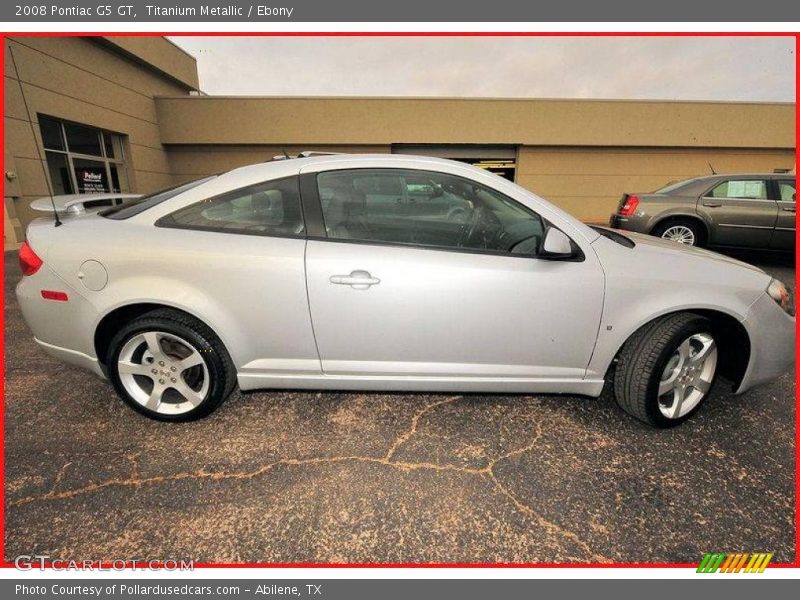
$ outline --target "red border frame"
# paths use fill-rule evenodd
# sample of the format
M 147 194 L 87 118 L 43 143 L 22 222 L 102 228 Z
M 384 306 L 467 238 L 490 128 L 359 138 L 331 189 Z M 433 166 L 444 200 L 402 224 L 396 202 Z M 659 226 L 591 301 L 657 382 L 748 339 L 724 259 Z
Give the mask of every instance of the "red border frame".
M 326 32 L 319 31 L 295 32 L 124 32 L 0 32 L 0 42 L 4 43 L 6 37 L 95 37 L 111 35 L 138 37 L 149 36 L 162 36 L 183 37 L 188 36 L 241 37 L 269 36 L 274 37 L 795 37 L 795 68 L 796 86 L 795 107 L 800 93 L 800 61 L 797 54 L 800 49 L 800 33 L 788 32 L 526 32 L 416 32 L 412 31 Z M 196 563 L 196 568 L 442 568 L 687 568 L 697 568 L 698 562 L 692 563 L 373 563 Z M 773 568 L 800 568 L 800 481 L 800 431 L 797 420 L 800 409 L 800 370 L 795 368 L 796 395 L 795 404 L 795 562 L 771 564 Z M 0 455 L 0 546 L 4 552 L 0 556 L 0 568 L 14 568 L 13 564 L 5 563 L 5 467 L 3 450 Z M 5 447 L 5 339 L 4 312 L 0 317 L 3 344 L 0 348 L 0 378 L 4 384 L 0 396 L 0 446 Z M 4 296 L 4 261 L 0 261 L 0 295 Z M 0 147 L 5 148 L 4 119 L 0 123 Z M 796 266 L 800 256 L 800 232 L 796 232 Z M 800 154 L 797 150 L 797 139 L 800 135 L 800 122 L 796 116 L 796 149 L 795 162 Z M 796 323 L 796 356 L 800 351 L 799 327 Z M 0 102 L 5 117 L 4 85 L 0 90 Z M 0 176 L 0 190 L 5 190 L 5 178 Z M 94 563 L 98 567 L 109 568 L 111 563 Z M 5 52 L 2 61 L 5 75 Z

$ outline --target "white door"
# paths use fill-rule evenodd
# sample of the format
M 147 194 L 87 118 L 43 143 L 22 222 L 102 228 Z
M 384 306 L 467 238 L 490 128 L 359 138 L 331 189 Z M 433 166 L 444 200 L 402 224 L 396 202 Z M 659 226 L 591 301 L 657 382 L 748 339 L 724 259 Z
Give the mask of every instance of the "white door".
M 592 251 L 580 260 L 547 260 L 536 257 L 546 225 L 531 211 L 503 195 L 465 179 L 439 173 L 425 175 L 437 178 L 442 189 L 431 193 L 440 199 L 442 193 L 458 196 L 472 208 L 468 219 L 447 220 L 446 214 L 434 219 L 422 208 L 418 219 L 412 212 L 401 215 L 370 214 L 370 194 L 362 191 L 361 178 L 397 177 L 396 170 L 362 170 L 322 172 L 318 177 L 320 190 L 330 200 L 323 210 L 329 240 L 309 240 L 306 253 L 307 284 L 313 327 L 324 374 L 336 375 L 523 378 L 528 379 L 582 379 L 593 350 L 602 310 L 603 274 Z

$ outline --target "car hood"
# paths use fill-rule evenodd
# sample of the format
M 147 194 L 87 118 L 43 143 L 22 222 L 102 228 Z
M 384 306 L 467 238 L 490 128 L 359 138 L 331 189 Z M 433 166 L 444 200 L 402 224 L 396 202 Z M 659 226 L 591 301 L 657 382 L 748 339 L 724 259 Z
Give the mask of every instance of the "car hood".
M 661 314 L 683 310 L 712 310 L 725 313 L 741 321 L 746 320 L 750 308 L 767 290 L 772 277 L 760 269 L 741 261 L 713 252 L 649 236 L 625 232 L 624 236 L 634 242 L 632 246 L 602 235 L 591 245 L 605 275 L 606 287 L 605 318 L 611 325 L 624 319 L 619 315 L 625 312 L 625 319 L 633 318 L 629 313 L 638 312 L 634 319 L 644 323 Z
M 622 297 L 629 293 L 654 296 L 654 304 L 668 299 L 669 306 L 693 305 L 712 308 L 729 306 L 733 298 L 738 298 L 739 314 L 743 316 L 746 312 L 746 307 L 768 288 L 771 277 L 759 268 L 736 259 L 713 252 L 646 235 L 625 232 L 624 236 L 634 242 L 635 246 L 626 245 L 602 235 L 592 244 L 605 272 L 609 289 L 617 289 Z
M 694 257 L 738 267 L 759 273 L 765 273 L 762 269 L 737 259 L 711 251 L 644 234 L 629 232 L 623 233 L 636 244 L 634 251 L 638 248 L 640 253 L 659 253 L 679 260 L 683 258 Z

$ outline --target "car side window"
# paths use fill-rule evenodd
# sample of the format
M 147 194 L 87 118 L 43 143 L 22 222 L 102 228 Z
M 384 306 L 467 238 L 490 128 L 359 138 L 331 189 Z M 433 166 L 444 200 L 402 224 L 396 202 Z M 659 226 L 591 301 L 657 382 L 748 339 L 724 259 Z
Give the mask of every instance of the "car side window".
M 257 184 L 215 196 L 183 208 L 160 219 L 155 225 L 161 226 L 235 233 L 287 236 L 302 236 L 304 232 L 304 223 L 301 209 L 298 178 L 290 177 Z
M 706 196 L 716 198 L 743 199 L 768 199 L 766 181 L 762 180 L 740 180 L 736 179 L 723 182 L 714 187 Z
M 796 202 L 796 181 L 788 180 L 782 180 L 777 182 L 779 191 L 779 201 Z
M 331 239 L 369 241 L 529 255 L 536 255 L 539 251 L 545 228 L 543 220 L 537 214 L 497 191 L 467 179 L 437 172 L 393 169 L 354 169 L 319 173 L 317 180 L 327 235 Z

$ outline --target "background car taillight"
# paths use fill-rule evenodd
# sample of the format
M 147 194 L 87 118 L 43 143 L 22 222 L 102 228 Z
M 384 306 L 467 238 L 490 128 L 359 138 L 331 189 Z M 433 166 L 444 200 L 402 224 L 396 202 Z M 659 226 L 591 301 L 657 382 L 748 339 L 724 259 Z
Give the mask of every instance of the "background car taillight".
M 639 198 L 635 195 L 628 195 L 624 200 L 618 211 L 618 215 L 628 216 L 633 214 L 637 208 L 639 204 Z
M 23 275 L 28 276 L 35 274 L 39 270 L 43 263 L 30 246 L 27 241 L 21 245 L 19 252 L 19 262 Z

